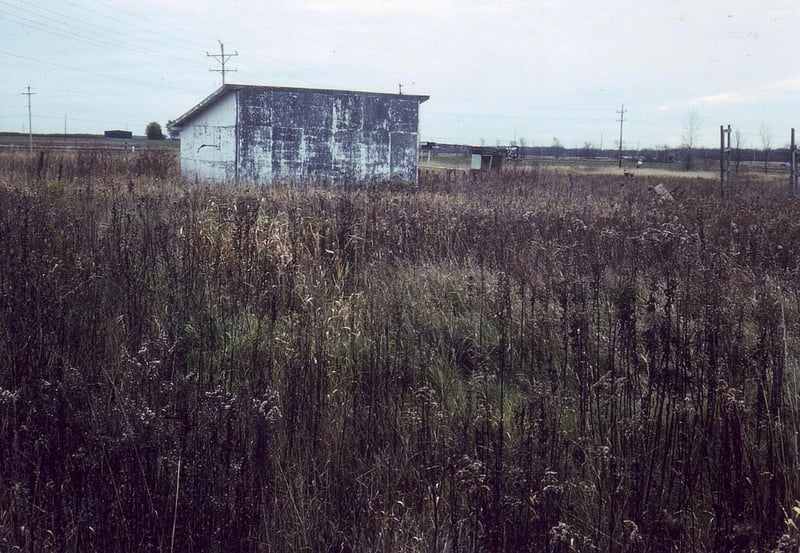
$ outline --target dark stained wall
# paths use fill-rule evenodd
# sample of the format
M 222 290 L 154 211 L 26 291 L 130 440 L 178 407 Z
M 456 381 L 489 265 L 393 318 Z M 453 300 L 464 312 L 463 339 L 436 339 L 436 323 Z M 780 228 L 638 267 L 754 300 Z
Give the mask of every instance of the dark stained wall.
M 240 182 L 269 183 L 276 181 L 310 181 L 343 183 L 367 180 L 397 180 L 415 182 L 417 178 L 419 97 L 339 91 L 245 87 L 238 90 L 237 149 Z

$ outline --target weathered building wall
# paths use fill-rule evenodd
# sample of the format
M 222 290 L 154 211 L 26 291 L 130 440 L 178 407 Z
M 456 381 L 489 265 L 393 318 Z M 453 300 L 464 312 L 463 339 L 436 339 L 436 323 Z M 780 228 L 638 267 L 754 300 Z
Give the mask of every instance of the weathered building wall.
M 418 134 L 417 127 L 419 98 L 359 93 L 285 89 L 244 89 L 239 91 L 239 137 L 240 179 L 248 182 L 299 181 L 346 182 L 395 179 L 416 182 L 418 159 Z
M 215 183 L 236 182 L 236 97 L 231 93 L 209 107 L 202 116 L 194 120 L 181 131 L 181 175 L 188 180 Z
M 278 181 L 344 183 L 368 180 L 399 180 L 416 183 L 418 164 L 418 128 L 419 106 L 427 97 L 342 91 L 226 85 L 176 121 L 174 127 L 181 132 L 181 172 L 185 179 L 213 182 L 268 184 Z

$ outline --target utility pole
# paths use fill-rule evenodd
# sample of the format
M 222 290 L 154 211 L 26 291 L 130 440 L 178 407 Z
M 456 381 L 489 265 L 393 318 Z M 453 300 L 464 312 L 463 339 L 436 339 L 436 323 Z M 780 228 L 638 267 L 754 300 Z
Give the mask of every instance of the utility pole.
M 625 110 L 624 105 L 622 103 L 621 110 L 616 112 L 621 115 L 619 121 L 620 125 L 619 146 L 619 168 L 623 167 L 622 166 L 623 138 L 623 127 Z
M 399 95 L 402 95 L 403 93 L 402 91 L 403 85 L 402 83 L 398 83 L 399 93 Z
M 798 162 L 797 147 L 795 139 L 795 130 L 793 127 L 791 131 L 790 152 L 791 156 L 790 167 L 790 184 L 792 197 L 797 197 L 799 192 L 798 187 Z
M 220 47 L 220 54 L 211 54 L 207 52 L 207 57 L 211 57 L 217 59 L 221 66 L 221 69 L 209 69 L 209 71 L 214 72 L 220 72 L 222 76 L 222 81 L 223 87 L 225 84 L 225 76 L 226 72 L 234 72 L 238 70 L 234 69 L 226 69 L 226 63 L 230 58 L 234 56 L 238 56 L 238 52 L 236 51 L 232 54 L 225 54 L 224 48 L 224 44 L 218 40 Z
M 721 194 L 723 199 L 729 197 L 731 193 L 730 173 L 731 143 L 731 128 L 729 124 L 726 128 L 720 125 L 720 166 Z
M 27 91 L 20 94 L 28 96 L 28 108 L 29 130 L 29 153 L 33 153 L 32 128 L 31 100 L 31 96 L 37 93 L 32 93 L 30 85 L 27 86 Z

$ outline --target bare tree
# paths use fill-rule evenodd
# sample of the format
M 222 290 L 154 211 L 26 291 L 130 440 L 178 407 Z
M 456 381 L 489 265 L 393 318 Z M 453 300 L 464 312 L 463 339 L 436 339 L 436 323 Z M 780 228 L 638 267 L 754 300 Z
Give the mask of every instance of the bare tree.
M 684 158 L 684 169 L 688 171 L 692 169 L 694 164 L 694 155 L 693 150 L 696 145 L 699 130 L 702 124 L 702 119 L 697 110 L 692 109 L 688 114 L 684 126 L 683 142 Z
M 554 137 L 553 139 L 552 146 L 556 160 L 558 160 L 560 157 L 562 150 L 562 146 L 558 138 Z
M 671 161 L 670 152 L 671 147 L 667 144 L 663 144 L 656 147 L 656 161 L 663 162 L 667 162 Z
M 520 137 L 519 140 L 519 159 L 523 159 L 525 155 L 525 149 L 527 146 L 527 141 L 524 137 Z
M 761 142 L 764 154 L 764 169 L 765 175 L 768 171 L 769 159 L 772 145 L 773 139 L 772 133 L 770 127 L 764 123 L 762 123 L 759 133 L 760 133 Z
M 585 141 L 583 145 L 584 154 L 586 159 L 590 159 L 595 156 L 593 156 L 593 151 L 594 147 L 592 143 L 589 141 Z
M 735 165 L 735 172 L 738 176 L 740 162 L 741 162 L 742 153 L 741 151 L 745 144 L 745 140 L 742 134 L 740 129 L 736 129 L 734 133 L 734 140 L 733 153 Z

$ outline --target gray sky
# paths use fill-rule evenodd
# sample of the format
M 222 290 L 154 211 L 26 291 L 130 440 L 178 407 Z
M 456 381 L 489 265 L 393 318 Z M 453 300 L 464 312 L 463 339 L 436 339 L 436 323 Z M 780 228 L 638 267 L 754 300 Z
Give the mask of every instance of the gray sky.
M 141 135 L 150 120 L 165 126 L 221 85 L 218 62 L 206 54 L 218 54 L 220 40 L 228 53 L 239 52 L 227 62 L 229 83 L 396 92 L 401 82 L 404 93 L 431 95 L 421 108 L 421 140 L 491 145 L 523 139 L 529 145 L 550 145 L 555 137 L 566 147 L 594 146 L 615 147 L 619 137 L 619 109 L 625 104 L 624 145 L 629 149 L 680 144 L 691 111 L 700 116 L 699 145 L 718 146 L 720 124 L 740 129 L 746 147 L 762 147 L 761 129 L 768 129 L 774 148 L 787 145 L 791 127 L 800 128 L 800 47 L 800 2 L 796 0 L 526 0 L 259 0 L 0 0 L 0 130 L 28 132 L 26 86 L 32 86 L 33 132 L 64 132 L 81 132 L 100 133 L 107 129 L 126 129 Z

